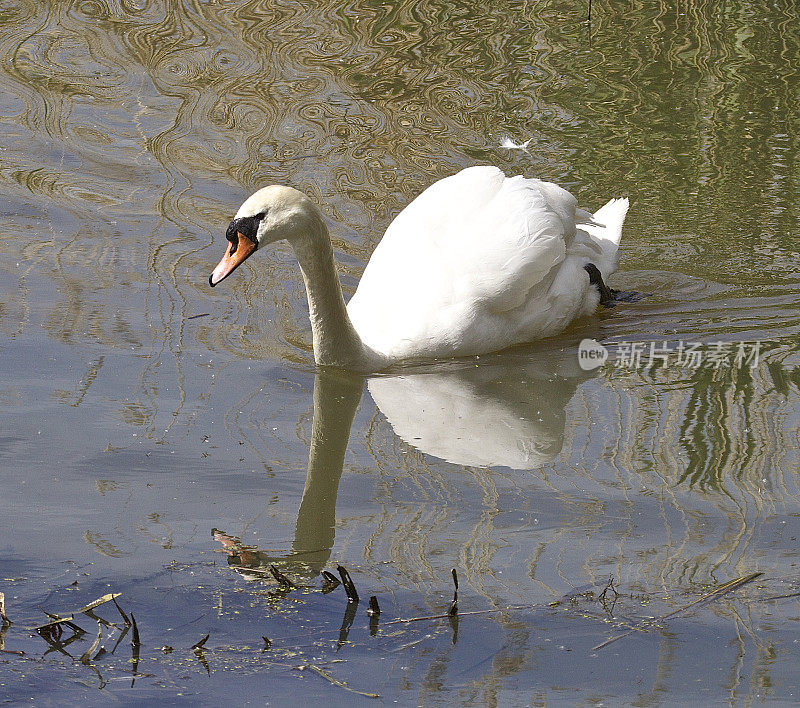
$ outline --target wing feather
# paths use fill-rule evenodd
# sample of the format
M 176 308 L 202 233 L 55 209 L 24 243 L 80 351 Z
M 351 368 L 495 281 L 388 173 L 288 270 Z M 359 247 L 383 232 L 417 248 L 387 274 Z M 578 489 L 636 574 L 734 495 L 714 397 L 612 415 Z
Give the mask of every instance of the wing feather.
M 508 178 L 496 167 L 473 167 L 435 183 L 406 207 L 392 223 L 373 254 L 347 310 L 360 332 L 369 332 L 368 345 L 380 349 L 382 341 L 418 341 L 447 335 L 457 339 L 459 334 L 454 322 L 466 329 L 474 324 L 474 314 L 501 313 L 520 307 L 564 259 L 575 236 L 576 201 L 570 193 L 556 185 L 522 177 Z

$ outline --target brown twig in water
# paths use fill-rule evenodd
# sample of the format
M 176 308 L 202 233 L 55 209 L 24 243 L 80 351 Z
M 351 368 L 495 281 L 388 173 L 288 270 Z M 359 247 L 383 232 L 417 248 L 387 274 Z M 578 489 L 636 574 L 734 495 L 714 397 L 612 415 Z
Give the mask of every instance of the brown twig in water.
M 613 613 L 619 594 L 615 588 L 613 576 L 610 576 L 608 582 L 598 597 L 598 601 L 600 602 L 604 609 L 610 617 L 613 617 Z M 609 589 L 613 592 L 614 597 L 610 608 L 607 605 L 606 600 Z
M 327 680 L 334 685 L 348 691 L 362 696 L 376 699 L 380 698 L 380 694 L 359 691 L 351 688 L 344 682 L 335 678 L 314 664 L 307 664 L 309 665 L 293 667 L 297 670 L 303 670 L 306 666 Z
M 530 609 L 536 606 L 531 605 L 518 605 L 516 606 L 507 606 L 507 607 L 473 611 L 459 613 L 458 616 L 461 617 L 524 609 Z M 405 618 L 400 618 L 384 623 L 384 626 L 396 624 L 439 619 L 449 619 L 453 616 L 448 613 L 434 615 Z
M 80 662 L 87 665 L 90 661 L 91 657 L 94 652 L 99 646 L 102 639 L 103 629 L 102 623 L 98 622 L 98 632 L 96 638 L 92 644 L 84 653 L 79 659 L 79 663 Z
M 340 580 L 335 576 L 327 570 L 323 570 L 321 574 L 323 576 L 323 580 L 322 593 L 327 594 L 334 590 L 340 584 Z
M 65 624 L 74 630 L 85 632 L 72 622 L 75 614 L 87 614 L 97 621 L 106 622 L 90 612 L 100 605 L 110 601 L 115 601 L 115 597 L 120 597 L 121 593 L 110 593 L 93 601 L 70 614 L 63 616 L 51 613 L 41 607 L 40 608 L 52 621 L 36 627 L 36 631 L 46 627 L 58 624 Z
M 210 676 L 210 667 L 206 659 L 203 647 L 210 636 L 210 634 L 208 634 L 194 645 L 191 648 L 198 660 L 205 669 Z
M 606 598 L 608 590 L 611 590 L 614 594 L 615 601 L 618 596 L 618 593 L 614 585 L 614 581 L 613 576 L 610 576 L 608 582 L 600 594 L 598 598 L 601 602 L 604 602 Z
M 761 571 L 728 582 L 695 600 L 655 619 L 646 621 L 641 623 L 637 626 L 592 648 L 592 651 L 597 651 L 615 642 L 632 634 L 637 631 L 646 631 L 661 622 L 704 602 L 709 602 L 715 600 L 724 595 L 737 589 L 763 575 Z
M 298 586 L 286 576 L 277 569 L 274 565 L 270 565 L 269 570 L 271 574 L 280 585 L 292 588 L 297 588 Z
M 272 575 L 272 574 L 269 568 L 260 568 L 240 566 L 232 566 L 232 569 L 236 572 L 241 574 L 246 573 L 252 573 L 266 575 Z
M 111 598 L 113 602 L 121 616 L 127 628 L 131 626 L 130 620 L 117 602 L 115 598 Z
M 76 613 L 86 613 L 92 610 L 100 605 L 113 600 L 121 595 L 121 593 L 109 593 L 93 601 L 76 611 Z
M 767 597 L 762 599 L 762 601 L 771 601 L 781 599 L 788 599 L 798 597 L 800 597 L 800 592 L 790 593 L 791 594 L 773 596 Z
M 452 576 L 454 584 L 454 595 L 453 600 L 448 609 L 448 616 L 453 617 L 458 614 L 458 578 L 456 568 L 452 568 Z
M 49 617 L 51 617 L 51 621 L 39 626 L 33 628 L 36 632 L 48 631 L 52 628 L 63 624 L 71 629 L 75 632 L 83 635 L 86 632 L 72 621 L 73 616 L 65 617 L 61 617 L 49 613 L 40 607 L 45 614 Z
M 201 649 L 209 638 L 210 637 L 210 633 L 206 635 L 194 645 L 190 649 L 195 650 Z

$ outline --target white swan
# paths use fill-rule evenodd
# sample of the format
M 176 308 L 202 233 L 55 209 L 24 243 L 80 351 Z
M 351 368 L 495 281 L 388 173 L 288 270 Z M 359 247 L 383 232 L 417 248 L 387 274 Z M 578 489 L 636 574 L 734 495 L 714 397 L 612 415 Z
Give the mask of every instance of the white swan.
M 354 296 L 346 307 L 335 265 L 329 235 L 322 214 L 304 194 L 291 188 L 275 185 L 258 190 L 243 203 L 227 230 L 228 250 L 209 278 L 210 286 L 218 284 L 259 247 L 286 238 L 296 253 L 306 286 L 316 363 L 364 371 L 377 371 L 399 361 L 481 354 L 559 333 L 575 318 L 592 313 L 600 301 L 613 295 L 603 282 L 615 269 L 621 231 L 629 200 L 613 199 L 593 215 L 579 209 L 573 195 L 554 184 L 518 176 L 508 178 L 496 167 L 476 166 L 434 183 L 396 217 L 371 257 Z

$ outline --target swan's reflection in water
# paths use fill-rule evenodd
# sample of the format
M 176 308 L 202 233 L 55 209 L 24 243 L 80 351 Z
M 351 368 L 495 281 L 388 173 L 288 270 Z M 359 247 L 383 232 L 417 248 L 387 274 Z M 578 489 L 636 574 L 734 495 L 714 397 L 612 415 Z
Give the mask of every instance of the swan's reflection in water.
M 240 544 L 237 539 L 217 529 L 212 531 L 215 538 L 227 552 L 229 564 L 239 567 L 244 576 L 254 580 L 266 577 L 254 571 L 267 569 L 272 564 L 279 563 L 285 568 L 305 576 L 317 576 L 328 561 L 334 543 L 336 500 L 353 419 L 361 398 L 364 382 L 363 376 L 332 370 L 318 372 L 314 381 L 312 430 L 306 480 L 298 513 L 291 554 L 274 555 Z
M 400 439 L 422 452 L 453 463 L 468 466 L 502 466 L 518 469 L 535 469 L 554 460 L 562 448 L 565 425 L 565 408 L 581 382 L 594 375 L 579 368 L 575 349 L 544 349 L 484 357 L 480 361 L 454 362 L 396 374 L 373 377 L 367 381 L 369 393 Z M 312 430 L 307 475 L 298 514 L 291 554 L 279 556 L 241 546 L 235 539 L 215 530 L 215 536 L 229 553 L 229 562 L 243 569 L 266 569 L 274 563 L 301 575 L 318 575 L 328 561 L 334 543 L 337 495 L 353 420 L 362 396 L 364 377 L 339 371 L 319 371 L 314 382 Z M 254 572 L 251 577 L 264 577 Z
M 580 382 L 591 375 L 580 369 L 575 351 L 551 350 L 493 357 L 485 362 L 462 365 L 452 370 L 370 378 L 368 389 L 379 410 L 385 415 L 397 435 L 407 443 L 425 453 L 452 463 L 468 466 L 503 466 L 521 470 L 537 468 L 552 461 L 562 449 L 565 421 L 565 408 Z

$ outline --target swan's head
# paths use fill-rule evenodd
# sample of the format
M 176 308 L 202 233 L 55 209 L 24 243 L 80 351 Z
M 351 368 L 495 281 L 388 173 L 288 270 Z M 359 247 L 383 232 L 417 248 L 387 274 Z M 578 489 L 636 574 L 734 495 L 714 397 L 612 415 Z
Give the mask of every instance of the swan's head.
M 301 192 L 289 187 L 274 185 L 260 189 L 253 194 L 243 203 L 226 231 L 226 238 L 229 243 L 226 253 L 209 278 L 209 284 L 213 287 L 227 277 L 259 247 L 283 239 L 290 240 L 306 232 L 319 221 L 319 212 L 310 200 Z

